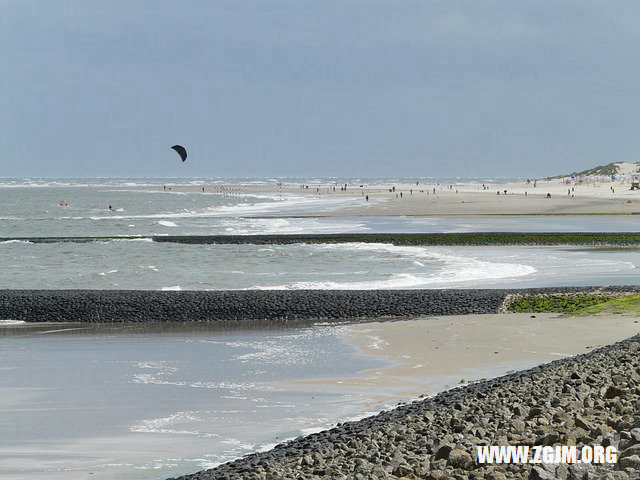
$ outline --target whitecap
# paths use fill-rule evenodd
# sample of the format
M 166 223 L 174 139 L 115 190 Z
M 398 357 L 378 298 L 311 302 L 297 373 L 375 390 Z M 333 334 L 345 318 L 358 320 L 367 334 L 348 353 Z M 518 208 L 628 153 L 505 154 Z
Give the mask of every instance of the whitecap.
M 109 243 L 128 242 L 135 242 L 148 243 L 153 242 L 153 239 L 148 237 L 141 237 L 139 238 L 116 238 L 109 240 L 105 242 L 99 242 L 102 243 Z
M 428 272 L 396 273 L 381 275 L 372 280 L 340 282 L 333 280 L 308 282 L 308 281 L 272 286 L 256 285 L 255 289 L 276 290 L 289 289 L 293 290 L 320 289 L 392 289 L 428 287 L 437 288 L 444 288 L 453 284 L 462 284 L 526 276 L 538 271 L 533 266 L 516 263 L 497 262 L 482 260 L 469 256 L 453 255 L 446 250 L 437 250 L 432 247 L 412 246 L 396 246 L 392 244 L 354 242 L 339 244 L 324 244 L 312 245 L 313 249 L 321 251 L 350 251 L 359 253 L 370 252 L 378 257 L 386 255 L 395 261 L 407 261 L 407 269 L 416 268 L 416 259 L 429 262 L 436 270 Z
M 8 326 L 21 325 L 26 324 L 26 322 L 21 320 L 5 319 L 4 320 L 0 320 L 0 326 Z
M 0 241 L 0 244 L 29 244 L 33 243 L 33 242 L 25 240 L 13 239 L 11 240 Z

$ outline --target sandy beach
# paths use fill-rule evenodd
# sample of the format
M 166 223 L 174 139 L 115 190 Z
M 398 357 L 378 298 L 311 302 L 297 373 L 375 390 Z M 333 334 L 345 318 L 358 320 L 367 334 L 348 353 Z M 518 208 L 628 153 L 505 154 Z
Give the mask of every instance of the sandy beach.
M 346 338 L 367 354 L 380 356 L 395 363 L 392 367 L 364 372 L 370 382 L 404 387 L 401 394 L 407 397 L 418 394 L 430 394 L 440 389 L 453 386 L 462 381 L 478 380 L 484 376 L 499 375 L 511 369 L 520 369 L 587 352 L 591 349 L 610 344 L 640 333 L 640 325 L 636 317 L 613 316 L 609 317 L 563 317 L 559 314 L 540 313 L 536 314 L 496 314 L 451 316 L 383 323 L 355 325 L 350 328 Z M 455 380 L 449 384 L 431 383 L 433 389 L 425 388 L 424 378 L 437 378 Z
M 337 209 L 314 212 L 312 216 L 397 216 L 484 215 L 569 215 L 592 214 L 629 214 L 640 213 L 640 190 L 630 190 L 629 183 L 609 180 L 567 184 L 564 179 L 537 181 L 537 186 L 527 182 L 481 184 L 475 183 L 430 184 L 348 185 L 346 191 L 341 191 L 340 185 L 328 184 L 310 185 L 306 188 L 284 185 L 214 185 L 199 187 L 174 185 L 166 192 L 195 192 L 218 193 L 222 195 L 252 194 L 322 196 L 360 198 L 361 205 Z
M 640 318 L 629 316 L 565 317 L 554 313 L 522 314 L 503 314 L 460 315 L 358 324 L 342 328 L 343 338 L 368 355 L 378 356 L 393 363 L 390 367 L 363 371 L 358 377 L 308 382 L 317 385 L 335 385 L 345 388 L 377 387 L 372 389 L 383 394 L 371 397 L 370 406 L 407 400 L 422 395 L 431 395 L 463 383 L 501 375 L 513 370 L 520 370 L 562 358 L 584 353 L 596 348 L 619 341 L 640 333 Z

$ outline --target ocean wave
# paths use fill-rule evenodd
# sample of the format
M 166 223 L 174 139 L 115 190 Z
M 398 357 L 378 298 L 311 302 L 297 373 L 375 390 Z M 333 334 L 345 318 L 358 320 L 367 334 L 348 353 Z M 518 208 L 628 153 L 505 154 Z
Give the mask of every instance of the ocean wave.
M 147 219 L 201 218 L 230 217 L 236 217 L 246 215 L 256 215 L 270 213 L 282 213 L 308 211 L 318 209 L 330 210 L 361 203 L 361 199 L 357 198 L 309 197 L 303 196 L 286 196 L 272 198 L 264 195 L 264 199 L 271 199 L 267 202 L 249 203 L 239 203 L 227 205 L 210 206 L 200 210 L 188 210 L 176 212 L 165 212 L 149 214 L 129 215 L 76 216 L 66 216 L 58 217 L 59 220 L 84 220 L 88 219 L 97 221 L 102 220 Z
M 96 243 L 130 243 L 128 242 L 135 243 L 152 243 L 153 239 L 149 237 L 142 237 L 138 238 L 113 238 L 108 240 L 98 239 L 95 240 Z
M 26 322 L 21 320 L 5 319 L 4 320 L 0 320 L 0 326 L 10 326 L 21 325 L 26 324 Z
M 105 272 L 101 272 L 97 275 L 104 276 L 114 273 L 116 273 L 119 271 L 116 269 Z
M 119 238 L 117 237 L 110 238 L 96 237 L 80 237 L 79 239 L 75 239 L 72 237 L 65 237 L 41 238 L 35 237 L 31 240 L 19 239 L 13 239 L 0 241 L 0 244 L 49 244 L 72 243 L 82 244 L 91 243 L 107 244 L 114 243 L 127 243 L 131 242 L 136 243 L 150 243 L 154 240 L 150 237 Z
M 12 240 L 8 240 L 0 241 L 0 244 L 30 244 L 35 243 L 27 240 L 23 240 L 13 239 Z
M 218 224 L 227 232 L 231 234 L 243 235 L 248 234 L 284 234 L 307 233 L 335 233 L 336 231 L 345 232 L 362 232 L 371 230 L 365 224 L 357 221 L 348 221 L 339 219 L 333 220 L 311 218 L 307 219 L 303 218 L 292 218 L 234 219 L 231 218 L 227 219 L 222 219 Z
M 445 251 L 436 251 L 431 247 L 397 246 L 390 244 L 378 244 L 354 242 L 339 244 L 324 244 L 314 245 L 315 249 L 322 251 L 371 252 L 378 260 L 406 261 L 408 269 L 422 268 L 425 264 L 415 259 L 428 260 L 430 268 L 436 270 L 425 273 L 412 271 L 411 273 L 393 273 L 382 276 L 378 274 L 376 279 L 355 281 L 339 282 L 333 280 L 296 282 L 273 286 L 255 286 L 254 288 L 267 290 L 298 289 L 302 290 L 311 289 L 393 289 L 426 287 L 443 288 L 452 284 L 461 284 L 526 276 L 538 271 L 534 266 L 517 263 L 510 263 L 481 260 L 471 256 L 454 255 Z

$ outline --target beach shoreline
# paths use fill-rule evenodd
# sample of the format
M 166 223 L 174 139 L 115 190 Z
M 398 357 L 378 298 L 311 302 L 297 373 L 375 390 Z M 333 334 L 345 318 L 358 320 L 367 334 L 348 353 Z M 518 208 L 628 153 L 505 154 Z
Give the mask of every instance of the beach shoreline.
M 363 184 L 349 185 L 343 190 L 333 182 L 309 185 L 309 189 L 275 183 L 271 185 L 208 185 L 198 186 L 172 185 L 168 191 L 160 187 L 145 187 L 150 191 L 190 193 L 204 192 L 225 195 L 260 194 L 295 197 L 311 197 L 360 200 L 358 205 L 337 205 L 333 208 L 318 209 L 313 216 L 341 217 L 376 216 L 414 216 L 519 215 L 583 215 L 590 214 L 607 215 L 640 213 L 640 190 L 631 190 L 628 184 L 610 180 L 567 184 L 565 179 L 537 181 L 535 188 L 532 183 L 517 182 L 482 184 L 477 183 L 425 184 L 395 184 L 390 182 L 388 186 Z
M 640 460 L 634 455 L 640 447 L 640 421 L 633 414 L 635 404 L 640 398 L 640 335 L 636 336 L 581 354 L 488 380 L 467 383 L 425 399 L 417 400 L 357 421 L 340 424 L 333 428 L 280 444 L 270 451 L 252 454 L 212 469 L 183 476 L 179 480 L 291 478 L 422 478 L 432 480 L 455 478 L 530 478 L 605 478 L 638 479 Z M 476 455 L 477 445 L 612 445 L 619 451 L 618 463 L 606 464 L 479 464 Z
M 372 322 L 352 325 L 344 330 L 343 338 L 364 354 L 379 357 L 393 364 L 388 367 L 360 372 L 368 386 L 394 387 L 395 396 L 385 398 L 384 402 L 401 401 L 420 396 L 429 396 L 457 385 L 503 375 L 511 370 L 520 370 L 583 353 L 640 334 L 640 326 L 637 316 L 604 316 L 572 317 L 554 313 L 501 313 L 497 314 L 476 314 L 421 318 L 388 322 Z M 360 383 L 363 378 L 341 379 L 341 386 Z

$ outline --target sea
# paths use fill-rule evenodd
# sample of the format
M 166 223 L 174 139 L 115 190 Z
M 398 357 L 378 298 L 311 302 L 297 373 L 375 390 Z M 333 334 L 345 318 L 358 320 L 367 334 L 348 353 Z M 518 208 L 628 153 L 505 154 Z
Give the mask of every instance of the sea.
M 486 288 L 637 284 L 640 251 L 576 247 L 410 247 L 387 244 L 195 245 L 151 242 L 150 235 L 266 234 L 285 233 L 531 231 L 584 232 L 639 231 L 640 220 L 634 216 L 373 217 L 325 215 L 362 204 L 363 198 L 323 194 L 332 186 L 418 184 L 431 186 L 473 182 L 488 184 L 506 179 L 206 178 L 0 178 L 0 289 L 140 289 L 161 290 Z M 394 402 L 374 400 L 382 397 L 393 398 L 393 392 L 372 391 L 366 385 L 343 387 L 339 379 L 356 377 L 364 370 L 386 366 L 386 360 L 363 353 L 347 341 L 348 325 L 311 324 L 298 328 L 225 329 L 204 325 L 91 326 L 66 324 L 30 326 L 9 318 L 0 318 L 0 477 L 10 479 L 128 479 L 165 478 L 197 471 L 335 424 L 392 407 Z M 33 243 L 32 237 L 72 237 L 102 237 L 86 243 Z M 278 184 L 301 188 L 299 193 L 284 193 Z M 425 392 L 429 390 L 435 379 L 425 379 Z

